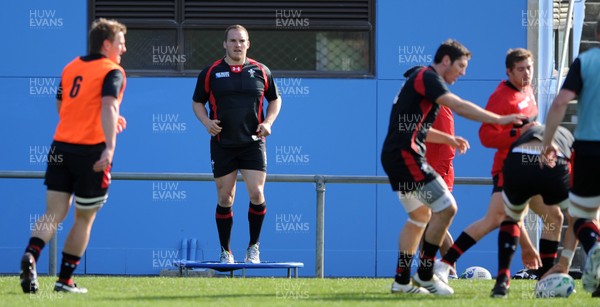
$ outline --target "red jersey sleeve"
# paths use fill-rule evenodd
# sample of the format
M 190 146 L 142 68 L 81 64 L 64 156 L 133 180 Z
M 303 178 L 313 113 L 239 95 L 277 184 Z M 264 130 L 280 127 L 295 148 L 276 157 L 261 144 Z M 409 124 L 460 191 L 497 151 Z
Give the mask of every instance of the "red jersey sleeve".
M 511 136 L 510 131 L 512 130 L 512 126 L 503 126 L 496 124 L 491 124 L 485 123 L 480 126 L 479 132 L 479 137 L 481 142 L 484 147 L 500 149 L 507 148 L 518 138 L 520 134 L 518 128 L 514 136 Z M 494 113 L 503 114 L 498 112 L 494 111 Z
M 441 144 L 426 142 L 426 161 L 432 166 L 436 172 L 444 177 L 449 171 L 451 167 L 452 161 L 455 156 L 455 149 L 449 145 L 445 144 Z M 451 135 L 454 135 L 454 120 L 452 112 L 447 106 L 440 106 L 439 113 L 431 128 L 433 128 Z
M 513 136 L 511 136 L 512 125 L 508 125 L 502 126 L 497 124 L 483 123 L 479 130 L 479 139 L 484 147 L 502 149 L 507 148 L 519 137 L 520 133 L 518 132 Z M 511 91 L 501 90 L 500 87 L 505 86 L 501 84 L 497 90 L 491 95 L 485 108 L 488 111 L 501 115 L 506 115 L 516 113 L 521 113 L 512 102 L 514 98 Z

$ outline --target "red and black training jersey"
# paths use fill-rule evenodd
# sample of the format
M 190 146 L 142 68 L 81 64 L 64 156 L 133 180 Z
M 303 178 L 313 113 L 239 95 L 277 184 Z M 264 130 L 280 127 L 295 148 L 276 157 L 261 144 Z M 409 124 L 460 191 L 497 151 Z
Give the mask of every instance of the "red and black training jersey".
M 209 113 L 210 119 L 219 120 L 222 131 L 211 139 L 226 147 L 234 147 L 263 140 L 256 135 L 257 126 L 264 120 L 264 108 L 263 103 L 265 98 L 269 101 L 275 100 L 280 96 L 269 69 L 265 65 L 248 58 L 243 65 L 229 65 L 222 58 L 203 70 L 198 77 L 192 100 L 198 103 L 209 103 Z
M 527 86 L 520 90 L 513 85 L 508 81 L 502 81 L 490 97 L 485 109 L 500 115 L 506 115 L 519 113 L 524 115 L 531 119 L 535 118 L 538 112 L 534 94 L 531 86 Z M 480 126 L 479 137 L 482 145 L 489 148 L 496 148 L 497 152 L 495 154 L 492 169 L 492 176 L 498 174 L 502 171 L 503 163 L 509 151 L 511 145 L 520 135 L 520 129 L 515 129 L 512 124 L 503 126 L 496 124 L 485 123 Z
M 453 158 L 454 160 L 456 149 L 447 144 L 443 144 L 427 142 L 426 160 L 433 168 L 444 180 L 447 185 L 450 192 L 452 192 L 454 183 L 454 177 Z M 454 117 L 452 111 L 449 107 L 442 105 L 432 126 L 433 128 L 450 135 L 455 135 L 454 124 Z
M 387 135 L 382 150 L 384 152 L 393 152 L 399 155 L 405 155 L 401 152 L 410 152 L 412 156 L 417 156 L 424 161 L 425 153 L 425 140 L 428 132 L 437 116 L 440 107 L 435 101 L 441 96 L 449 92 L 441 76 L 430 66 L 413 73 L 412 73 L 400 91 L 395 100 L 392 108 Z

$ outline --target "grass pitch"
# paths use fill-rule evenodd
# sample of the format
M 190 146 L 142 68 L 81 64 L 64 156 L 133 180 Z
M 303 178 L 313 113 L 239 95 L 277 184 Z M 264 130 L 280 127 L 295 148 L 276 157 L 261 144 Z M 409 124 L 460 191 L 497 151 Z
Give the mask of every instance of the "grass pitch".
M 451 280 L 450 285 L 455 289 L 455 295 L 447 297 L 427 295 L 390 294 L 390 287 L 392 282 L 391 278 L 374 279 L 366 278 L 328 278 L 324 279 L 306 278 L 291 279 L 283 278 L 240 278 L 146 277 L 76 276 L 75 281 L 80 285 L 89 289 L 89 293 L 80 295 L 53 292 L 55 277 L 40 276 L 40 291 L 34 295 L 23 294 L 19 285 L 18 276 L 0 276 L 0 306 L 128 306 L 283 306 L 331 306 L 388 306 L 392 305 L 445 307 L 456 306 L 513 306 L 517 307 L 530 306 L 600 306 L 600 298 L 593 298 L 582 289 L 581 282 L 577 281 L 576 293 L 567 298 L 536 299 L 533 295 L 535 281 L 525 280 L 512 280 L 509 299 L 493 299 L 488 297 L 494 281 Z

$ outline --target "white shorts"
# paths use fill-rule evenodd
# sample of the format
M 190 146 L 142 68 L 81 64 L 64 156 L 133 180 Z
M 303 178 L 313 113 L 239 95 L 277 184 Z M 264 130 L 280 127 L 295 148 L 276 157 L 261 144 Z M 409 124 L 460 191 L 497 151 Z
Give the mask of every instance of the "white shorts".
M 434 213 L 439 212 L 451 206 L 457 204 L 453 196 L 450 192 L 446 184 L 441 177 L 437 176 L 435 180 L 433 180 L 414 191 L 408 192 L 409 193 L 398 192 L 399 199 L 407 213 L 409 213 L 424 205 L 428 206 Z

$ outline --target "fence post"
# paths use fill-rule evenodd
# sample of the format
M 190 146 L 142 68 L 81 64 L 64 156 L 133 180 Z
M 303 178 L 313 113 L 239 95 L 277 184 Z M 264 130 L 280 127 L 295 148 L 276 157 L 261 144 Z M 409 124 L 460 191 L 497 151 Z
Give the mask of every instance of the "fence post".
M 325 180 L 323 176 L 317 175 L 316 177 L 315 175 L 317 203 L 316 210 L 316 276 L 318 278 L 324 278 L 324 216 L 325 212 L 324 208 L 325 204 Z
M 57 276 L 57 245 L 58 237 L 57 232 L 59 231 L 55 231 L 54 234 L 49 243 L 49 273 L 48 271 L 49 276 Z

